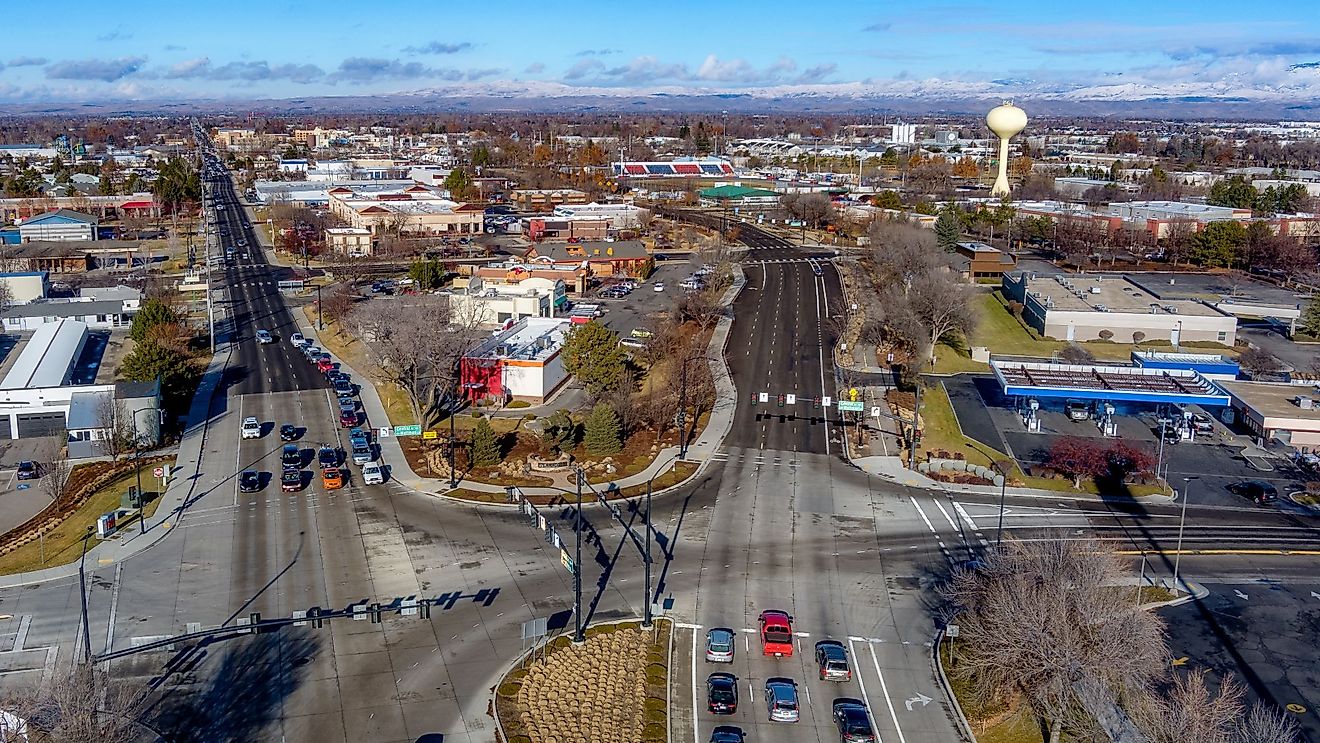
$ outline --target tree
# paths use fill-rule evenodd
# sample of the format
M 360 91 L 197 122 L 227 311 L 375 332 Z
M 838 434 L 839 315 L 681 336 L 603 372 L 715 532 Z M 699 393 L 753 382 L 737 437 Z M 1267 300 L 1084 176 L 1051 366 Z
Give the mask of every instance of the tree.
M 58 741 L 62 743 L 130 743 L 143 739 L 144 727 L 136 719 L 141 712 L 144 696 L 113 682 L 105 673 L 83 665 L 76 665 L 71 673 L 53 674 L 49 683 L 31 687 L 18 687 L 6 694 L 0 704 L 7 713 L 26 723 L 21 730 L 0 729 L 0 735 L 4 740 L 23 741 Z
M 1283 364 L 1278 358 L 1268 351 L 1258 346 L 1250 345 L 1240 355 L 1238 361 L 1241 368 L 1250 373 L 1253 378 L 1266 374 L 1277 372 L 1283 370 Z
M 878 208 L 896 210 L 903 210 L 904 206 L 898 193 L 892 190 L 882 190 L 873 197 L 872 204 Z
M 1074 488 L 1080 489 L 1082 479 L 1100 477 L 1109 472 L 1109 463 L 1106 448 L 1090 439 L 1071 436 L 1056 440 L 1050 448 L 1047 455 L 1047 465 L 1072 478 Z
M 980 168 L 973 158 L 965 156 L 959 159 L 952 167 L 952 176 L 967 179 L 974 179 L 980 176 Z
M 973 290 L 970 285 L 948 273 L 940 272 L 927 275 L 910 289 L 908 296 L 910 312 L 925 333 L 923 340 L 930 362 L 935 363 L 935 346 L 950 333 L 960 333 L 966 337 L 976 327 L 977 317 L 973 300 Z
M 1320 297 L 1316 297 L 1311 299 L 1299 320 L 1299 325 L 1301 329 L 1305 334 L 1313 337 L 1320 336 Z
M 1192 238 L 1192 260 L 1205 267 L 1231 267 L 1242 264 L 1243 251 L 1247 241 L 1247 230 L 1241 223 L 1236 221 L 1215 221 L 1208 224 Z
M 178 313 L 164 301 L 158 298 L 149 298 L 141 304 L 138 311 L 134 316 L 130 326 L 129 335 L 134 341 L 140 343 L 146 340 L 151 330 L 157 326 L 167 324 L 177 324 L 181 321 Z
M 321 302 L 320 309 L 325 319 L 332 321 L 342 319 L 353 309 L 358 294 L 348 285 L 339 285 L 331 289 Z
M 50 462 L 42 467 L 40 483 L 44 493 L 51 502 L 57 502 L 67 495 L 72 472 L 72 466 L 66 457 L 61 455 L 52 458 Z
M 950 206 L 945 206 L 940 212 L 934 227 L 937 241 L 941 248 L 949 252 L 954 252 L 961 236 L 961 226 L 960 221 Z
M 1058 356 L 1061 361 L 1070 364 L 1090 364 L 1095 362 L 1095 356 L 1090 351 L 1075 343 L 1069 343 L 1066 347 L 1059 351 Z
M 565 369 L 581 381 L 591 395 L 596 396 L 618 388 L 623 379 L 626 366 L 626 355 L 618 343 L 617 335 L 595 320 L 575 327 L 569 331 L 563 347 Z
M 1259 196 L 1258 192 L 1244 177 L 1235 175 L 1218 181 L 1211 186 L 1206 198 L 1206 204 L 1244 209 L 1251 209 L 1255 207 Z
M 1190 740 L 1199 743 L 1296 743 L 1299 739 L 1299 729 L 1294 721 L 1258 702 L 1249 711 L 1245 708 L 1243 687 L 1232 677 L 1224 678 L 1215 694 L 1207 682 L 1207 670 L 1198 668 L 1185 672 L 1172 672 L 1166 693 L 1135 696 L 1128 705 L 1133 721 L 1151 743 L 1183 743 Z
M 501 452 L 497 436 L 488 419 L 482 418 L 475 427 L 471 435 L 470 448 L 471 466 L 476 467 L 491 467 L 497 465 L 501 458 Z
M 14 305 L 14 297 L 13 290 L 9 282 L 0 282 L 0 311 L 6 310 Z M 6 267 L 2 270 L 8 270 Z
M 158 176 L 151 188 L 158 202 L 168 207 L 171 213 L 177 213 L 183 205 L 199 203 L 202 197 L 201 183 L 197 172 L 187 160 L 179 157 L 172 157 L 158 171 Z M 131 191 L 127 182 L 125 190 Z
M 567 410 L 561 409 L 543 420 L 543 430 L 541 436 L 541 443 L 550 454 L 556 456 L 563 452 L 571 450 L 576 444 L 578 427 Z
M 958 569 L 941 592 L 950 603 L 961 632 L 952 674 L 968 684 L 979 703 L 1001 706 L 1019 698 L 1054 732 L 1090 733 L 1095 724 L 1080 695 L 1085 690 L 1097 691 L 1114 700 L 1145 694 L 1168 660 L 1163 623 L 1159 617 L 1134 605 L 1128 567 L 1100 543 L 1089 540 L 1035 539 L 1028 541 L 1011 540 L 983 554 L 974 570 Z
M 491 157 L 489 149 L 483 144 L 479 144 L 474 148 L 471 159 L 472 165 L 476 168 L 481 168 L 489 165 Z
M 585 424 L 584 444 L 590 453 L 600 456 L 616 454 L 622 449 L 621 434 L 621 429 L 617 414 L 611 406 L 603 403 L 598 403 L 594 407 Z
M 418 289 L 423 291 L 433 289 L 439 286 L 448 271 L 441 261 L 432 259 L 419 259 L 410 264 L 408 271 L 409 278 L 416 282 Z
M 198 377 L 197 369 L 188 356 L 153 339 L 149 339 L 137 345 L 131 353 L 123 359 L 120 369 L 120 376 L 127 381 L 147 382 L 160 379 L 162 398 L 172 406 L 182 403 Z
M 444 180 L 444 186 L 449 192 L 451 198 L 455 201 L 464 201 L 468 196 L 472 186 L 472 179 L 463 168 L 454 168 Z
M 97 408 L 97 422 L 102 431 L 101 448 L 114 462 L 137 446 L 137 442 L 133 425 L 132 413 L 126 410 L 123 401 L 115 399 L 113 393 L 108 393 L 101 398 Z

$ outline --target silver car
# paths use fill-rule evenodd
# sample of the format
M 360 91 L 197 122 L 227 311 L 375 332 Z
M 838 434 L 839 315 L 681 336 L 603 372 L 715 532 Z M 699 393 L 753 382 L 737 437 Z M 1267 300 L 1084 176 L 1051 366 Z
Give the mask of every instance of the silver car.
M 765 684 L 765 697 L 770 721 L 779 722 L 798 722 L 800 715 L 796 684 L 791 678 L 775 677 L 767 680 Z
M 706 641 L 706 658 L 707 662 L 732 663 L 734 659 L 735 645 L 735 636 L 732 630 L 727 628 L 713 628 L 707 632 Z

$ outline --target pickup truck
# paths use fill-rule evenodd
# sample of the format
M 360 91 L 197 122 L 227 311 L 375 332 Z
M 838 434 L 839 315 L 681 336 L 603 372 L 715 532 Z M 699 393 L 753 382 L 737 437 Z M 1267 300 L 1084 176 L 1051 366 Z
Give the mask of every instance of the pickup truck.
M 793 641 L 792 618 L 789 614 L 780 610 L 765 610 L 759 615 L 760 636 L 764 655 L 768 656 L 773 655 L 777 657 L 791 657 L 793 653 Z

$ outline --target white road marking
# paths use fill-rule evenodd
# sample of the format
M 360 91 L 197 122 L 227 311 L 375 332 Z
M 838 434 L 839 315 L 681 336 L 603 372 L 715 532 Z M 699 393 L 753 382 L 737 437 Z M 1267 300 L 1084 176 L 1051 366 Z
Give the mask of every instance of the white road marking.
M 921 508 L 917 499 L 913 498 L 911 502 L 932 534 L 936 534 L 936 531 L 923 509 Z
M 869 648 L 871 656 L 873 660 L 873 664 L 880 681 L 882 693 L 883 693 L 900 743 L 906 743 L 897 717 L 895 708 L 889 694 L 886 683 L 880 668 L 874 645 L 870 645 Z
M 936 506 L 956 533 L 961 533 L 960 529 L 953 519 L 939 501 L 939 498 L 933 498 L 933 501 Z
M 690 660 L 691 670 L 691 684 L 692 704 L 691 708 L 693 719 L 693 743 L 700 743 L 699 718 L 697 711 L 698 707 L 697 684 L 697 633 L 693 630 L 692 637 L 692 651 Z
M 116 564 L 112 590 L 112 595 L 108 621 L 105 651 L 108 654 L 113 648 L 113 642 L 118 601 L 119 597 L 121 582 L 123 563 L 122 561 Z
M 868 716 L 872 722 L 873 727 L 875 724 L 875 716 L 871 706 L 864 682 L 863 675 L 860 670 L 856 675 L 864 704 L 867 710 Z M 854 658 L 857 658 L 857 654 L 852 645 L 853 641 L 864 642 L 863 638 L 857 638 L 849 637 L 849 649 Z M 877 743 L 881 743 L 878 731 L 876 731 Z

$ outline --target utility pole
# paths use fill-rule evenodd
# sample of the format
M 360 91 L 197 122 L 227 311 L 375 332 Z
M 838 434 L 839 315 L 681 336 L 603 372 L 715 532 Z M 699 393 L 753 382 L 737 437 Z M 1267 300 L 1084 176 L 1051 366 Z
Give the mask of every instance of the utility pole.
M 1176 592 L 1178 589 L 1180 563 L 1187 506 L 1187 502 L 1189 499 L 1191 481 L 1199 479 L 1199 476 L 1190 476 L 1183 478 L 1184 484 L 1183 499 L 1179 526 L 1172 585 L 1172 590 Z
M 84 662 L 86 666 L 91 666 L 90 633 L 88 621 L 88 606 L 85 573 L 85 558 L 88 542 L 93 535 L 95 527 L 89 525 L 82 539 L 82 551 L 79 564 L 79 578 L 81 611 L 82 617 Z
M 582 611 L 581 556 L 581 548 L 583 521 L 582 516 L 582 496 L 583 474 L 579 466 L 576 470 L 576 496 L 577 500 L 575 518 L 574 592 L 575 600 L 574 608 L 575 628 L 573 644 L 583 644 L 585 640 Z
M 918 377 L 915 384 L 915 398 L 910 447 L 910 456 L 909 469 L 915 470 L 920 414 L 920 404 L 921 384 Z

